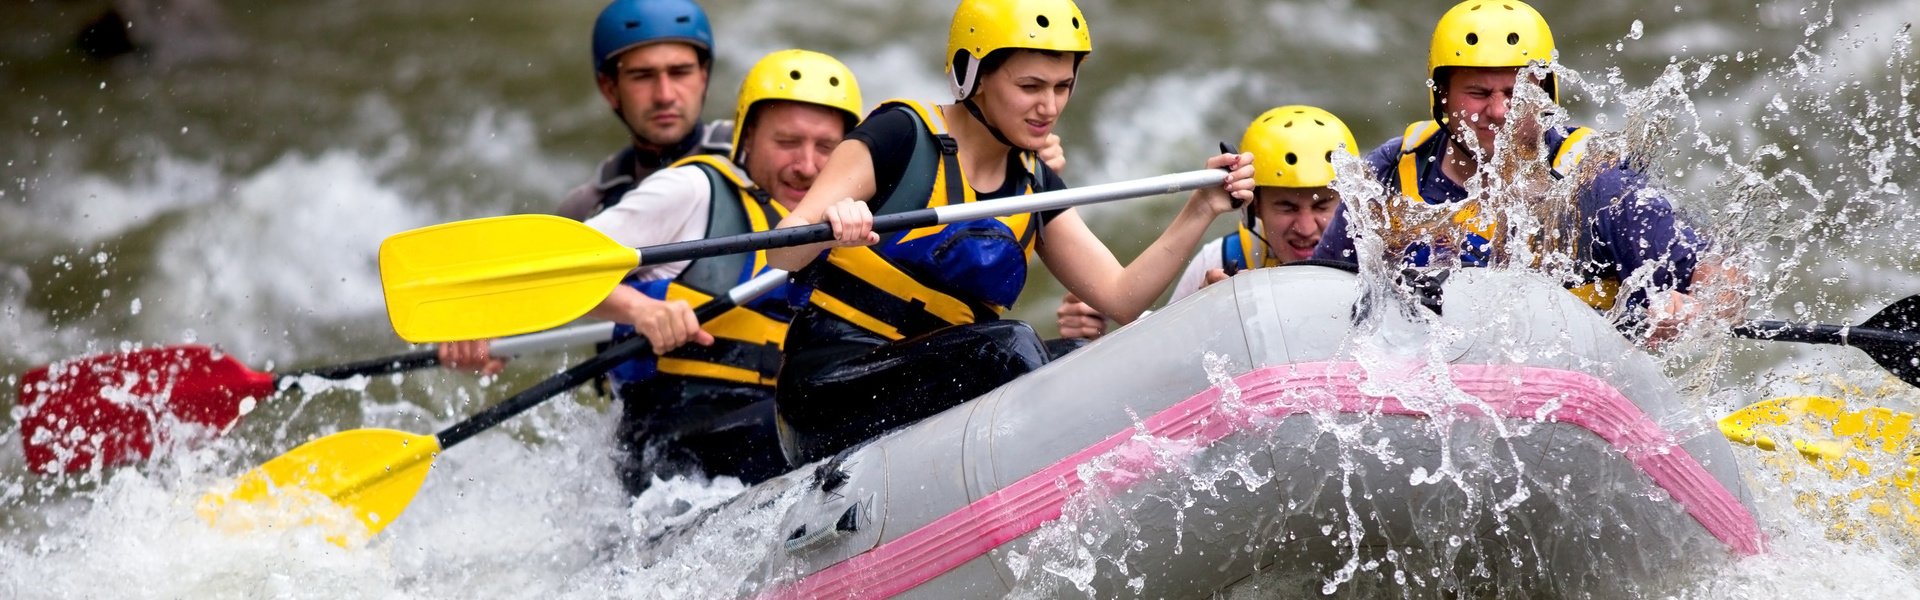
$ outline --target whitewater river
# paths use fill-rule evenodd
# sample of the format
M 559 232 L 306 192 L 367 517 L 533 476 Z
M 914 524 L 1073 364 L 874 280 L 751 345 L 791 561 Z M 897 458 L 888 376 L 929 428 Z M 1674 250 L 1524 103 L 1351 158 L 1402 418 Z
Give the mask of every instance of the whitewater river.
M 336 363 L 406 351 L 385 320 L 374 257 L 384 236 L 427 224 L 511 213 L 544 212 L 625 139 L 591 85 L 587 43 L 598 0 L 222 2 L 192 17 L 132 19 L 150 51 L 99 61 L 74 48 L 75 34 L 108 7 L 106 1 L 0 1 L 0 378 L 11 391 L 22 373 L 51 361 L 138 345 L 216 344 L 259 371 Z M 717 503 L 741 489 L 736 482 L 670 482 L 635 502 L 624 497 L 607 458 L 616 408 L 583 389 L 444 455 L 406 515 L 366 547 L 343 551 L 312 531 L 236 536 L 210 530 L 191 510 L 203 491 L 309 438 L 363 426 L 433 432 L 588 355 L 581 351 L 522 359 L 495 380 L 430 371 L 269 400 L 215 444 L 132 467 L 50 478 L 26 470 L 14 393 L 0 394 L 0 598 L 243 598 L 708 597 L 729 592 L 778 516 L 773 510 L 725 523 L 687 550 L 644 566 L 623 559 L 627 541 L 661 528 L 679 508 Z M 1911 217 L 1920 145 L 1920 66 L 1910 38 L 1920 1 L 1603 1 L 1539 3 L 1554 29 L 1568 76 L 1561 87 L 1575 122 L 1647 137 L 1659 183 L 1676 204 L 1754 273 L 1748 317 L 1854 324 L 1920 287 L 1920 220 Z M 1237 140 L 1248 119 L 1273 105 L 1314 104 L 1341 116 L 1367 148 L 1427 115 L 1423 63 L 1432 26 L 1449 2 L 1198 0 L 1082 1 L 1096 46 L 1059 128 L 1071 160 L 1067 180 L 1085 185 L 1195 168 L 1219 139 Z M 945 99 L 939 60 L 953 3 L 894 0 L 706 1 L 719 44 L 706 118 L 730 118 L 737 78 L 762 54 L 791 46 L 829 52 L 853 68 L 869 106 L 889 97 Z M 1658 594 L 1692 598 L 1919 598 L 1915 546 L 1836 538 L 1793 507 L 1794 492 L 1751 451 L 1743 451 L 1775 552 L 1727 564 L 1708 578 Z M 1732 339 L 1704 330 L 1657 353 L 1696 408 L 1714 416 L 1766 398 L 1812 392 L 1913 410 L 1914 394 L 1853 350 Z M 1181 201 L 1162 198 L 1086 209 L 1095 228 L 1123 258 L 1145 247 Z M 1060 288 L 1039 268 L 1016 313 L 1049 334 Z

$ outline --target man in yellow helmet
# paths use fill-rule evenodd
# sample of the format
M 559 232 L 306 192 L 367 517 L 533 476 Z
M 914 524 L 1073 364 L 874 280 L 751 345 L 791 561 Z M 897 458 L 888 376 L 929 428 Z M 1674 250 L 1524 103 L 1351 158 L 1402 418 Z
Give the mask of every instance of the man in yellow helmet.
M 690 307 L 722 294 L 768 269 L 765 252 L 756 252 L 638 268 L 589 315 L 623 324 L 615 335 L 644 335 L 658 355 L 636 358 L 613 369 L 608 377 L 624 405 L 617 435 L 622 454 L 618 468 L 624 485 L 634 495 L 648 488 L 653 478 L 695 473 L 735 476 L 750 485 L 787 471 L 773 427 L 773 393 L 791 312 L 785 286 L 701 325 Z M 863 104 L 854 76 L 842 63 L 826 55 L 802 50 L 785 50 L 768 55 L 751 68 L 739 92 L 730 160 L 711 155 L 688 156 L 647 177 L 614 204 L 585 222 L 626 246 L 640 247 L 768 230 L 806 195 L 832 151 L 859 120 Z M 489 362 L 484 341 L 442 345 L 443 364 L 472 368 Z
M 1363 158 L 1390 194 L 1385 217 L 1389 257 L 1412 266 L 1456 264 L 1481 267 L 1497 261 L 1505 231 L 1496 219 L 1476 215 L 1497 175 L 1487 162 L 1495 156 L 1496 140 L 1506 127 L 1521 76 L 1542 88 L 1549 101 L 1557 101 L 1556 78 L 1539 67 L 1554 59 L 1555 47 L 1546 21 L 1530 6 L 1517 0 L 1467 0 L 1449 10 L 1436 25 L 1429 56 L 1431 120 L 1410 124 L 1402 137 L 1390 140 Z M 1539 127 L 1532 114 L 1516 115 L 1512 147 L 1503 150 L 1526 161 L 1544 162 L 1521 172 L 1511 189 L 1547 189 L 1554 180 L 1571 177 L 1579 183 L 1575 199 L 1533 201 L 1577 203 L 1564 213 L 1571 239 L 1573 273 L 1565 284 L 1596 309 L 1613 311 L 1623 329 L 1648 331 L 1655 341 L 1672 335 L 1698 305 L 1688 293 L 1700 281 L 1721 270 L 1699 264 L 1705 241 L 1678 218 L 1669 202 L 1647 188 L 1643 175 L 1618 160 L 1581 166 L 1591 130 L 1579 127 Z M 1349 224 L 1351 205 L 1343 204 L 1334 216 L 1312 258 L 1356 261 Z M 1402 244 L 1410 213 L 1411 207 L 1448 205 L 1468 202 L 1452 212 L 1446 232 Z M 1545 149 L 1536 157 L 1527 156 L 1526 148 Z M 1621 281 L 1635 280 L 1631 290 L 1621 290 Z M 1470 183 L 1481 195 L 1470 198 Z
M 1339 151 L 1357 157 L 1358 146 L 1344 122 L 1323 109 L 1299 105 L 1274 108 L 1256 117 L 1243 134 L 1240 150 L 1254 154 L 1255 201 L 1243 207 L 1243 218 L 1237 231 L 1204 245 L 1173 287 L 1173 301 L 1243 270 L 1276 266 L 1310 258 L 1339 202 L 1339 194 L 1331 186 L 1335 177 L 1333 154 Z M 1105 334 L 1106 318 L 1069 293 L 1055 314 L 1062 338 L 1093 339 Z

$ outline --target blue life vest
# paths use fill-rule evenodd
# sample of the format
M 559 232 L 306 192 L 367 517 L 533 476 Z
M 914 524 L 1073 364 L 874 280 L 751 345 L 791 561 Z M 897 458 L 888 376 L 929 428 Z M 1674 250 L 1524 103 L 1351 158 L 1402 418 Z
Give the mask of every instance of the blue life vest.
M 665 374 L 771 387 L 775 384 L 782 360 L 782 348 L 792 314 L 787 293 L 791 286 L 784 286 L 704 323 L 701 327 L 716 338 L 711 347 L 688 343 L 660 357 L 646 355 L 622 364 L 609 373 L 616 383 L 637 381 Z M 696 155 L 676 162 L 668 168 L 691 165 L 703 170 L 712 188 L 706 237 L 710 238 L 769 230 L 787 215 L 787 210 L 750 182 L 736 165 L 715 155 Z M 683 300 L 696 307 L 769 269 L 765 251 L 696 259 L 674 279 L 622 282 L 658 300 Z M 623 325 L 616 328 L 616 339 L 634 334 L 633 327 Z
M 1487 266 L 1492 260 L 1493 252 L 1504 236 L 1504 230 L 1496 215 L 1480 215 L 1478 204 L 1467 204 L 1454 213 L 1451 220 L 1465 232 L 1459 241 L 1441 235 L 1430 244 L 1416 242 L 1403 249 L 1404 261 L 1414 266 L 1426 266 L 1435 252 L 1457 252 L 1464 266 Z M 1420 148 L 1445 129 L 1435 121 L 1429 120 L 1410 124 L 1401 138 L 1401 154 L 1394 172 L 1386 174 L 1388 188 L 1397 187 L 1404 201 L 1438 204 L 1420 194 L 1419 185 L 1423 178 L 1423 169 L 1439 168 L 1438 164 L 1418 156 Z M 1580 254 L 1581 280 L 1568 285 L 1569 290 L 1591 306 L 1603 310 L 1610 309 L 1618 297 L 1618 275 L 1609 276 L 1594 268 L 1586 257 L 1593 242 L 1590 229 L 1583 216 L 1576 228 L 1579 240 L 1575 247 Z M 1594 131 L 1584 127 L 1550 129 L 1545 136 L 1546 146 L 1553 157 L 1550 167 L 1556 176 L 1565 177 L 1585 156 L 1587 139 Z M 1401 219 L 1390 214 L 1389 219 L 1398 227 Z
M 884 235 L 875 246 L 835 248 L 800 272 L 795 281 L 812 288 L 803 301 L 886 339 L 898 340 L 954 325 L 994 320 L 1019 298 L 1027 276 L 1027 268 L 1041 225 L 1039 215 L 1025 214 L 947 224 Z M 882 215 L 977 201 L 960 168 L 957 143 L 947 134 L 943 115 L 930 104 L 896 99 L 882 104 L 873 111 L 907 110 L 921 126 L 918 142 L 898 186 L 880 205 L 876 213 Z M 1008 177 L 1026 177 L 1022 194 L 1034 193 L 1044 180 L 1045 166 L 1031 153 L 1021 153 L 1025 173 L 1008 172 Z
M 1261 237 L 1254 234 L 1252 229 L 1244 221 L 1237 226 L 1237 231 L 1222 238 L 1222 269 L 1230 275 L 1252 268 L 1267 268 L 1281 265 L 1282 261 L 1274 255 L 1270 247 Z M 1258 266 L 1254 267 L 1247 257 L 1260 256 Z M 1259 227 L 1259 221 L 1255 218 L 1253 227 Z

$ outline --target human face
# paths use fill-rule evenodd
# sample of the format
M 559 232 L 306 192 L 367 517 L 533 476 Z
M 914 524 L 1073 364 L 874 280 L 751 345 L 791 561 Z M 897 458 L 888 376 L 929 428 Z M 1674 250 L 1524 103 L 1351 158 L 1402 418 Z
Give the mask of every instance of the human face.
M 1496 133 L 1505 125 L 1518 74 L 1517 68 L 1456 67 L 1450 70 L 1446 84 L 1439 95 L 1449 120 L 1448 127 L 1457 140 L 1474 139 L 1484 156 L 1492 155 Z
M 1294 262 L 1310 258 L 1339 202 L 1339 194 L 1330 188 L 1287 188 L 1264 186 L 1256 188 L 1257 208 L 1264 235 L 1281 261 Z
M 794 208 L 806 194 L 845 133 L 846 119 L 841 112 L 818 105 L 786 101 L 772 101 L 757 105 L 750 118 L 754 121 L 743 140 L 747 148 L 745 167 L 751 179 L 788 209 Z
M 1021 149 L 1037 151 L 1047 146 L 1047 140 L 1071 94 L 1075 82 L 1074 55 L 1066 53 L 1054 55 L 1016 49 L 999 69 L 983 78 L 975 99 L 988 123 L 999 129 L 1008 140 Z
M 683 43 L 663 42 L 634 48 L 618 56 L 613 77 L 602 72 L 597 79 L 600 91 L 608 105 L 619 114 L 632 130 L 637 146 L 667 147 L 678 143 L 692 132 L 701 111 L 708 78 L 708 70 L 701 65 L 697 51 L 691 46 Z

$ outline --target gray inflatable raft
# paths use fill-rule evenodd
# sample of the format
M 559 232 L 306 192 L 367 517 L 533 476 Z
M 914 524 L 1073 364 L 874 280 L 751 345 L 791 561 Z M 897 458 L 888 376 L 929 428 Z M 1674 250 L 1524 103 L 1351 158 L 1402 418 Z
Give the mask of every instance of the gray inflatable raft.
M 1204 290 L 1000 389 L 815 467 L 764 484 L 742 500 L 766 506 L 775 494 L 790 499 L 775 545 L 739 593 L 760 598 L 994 598 L 1009 597 L 1195 598 L 1318 595 L 1409 597 L 1627 597 L 1656 593 L 1730 557 L 1762 552 L 1765 542 L 1728 443 L 1681 399 L 1653 361 L 1572 296 L 1534 275 L 1478 269 L 1457 271 L 1440 292 L 1441 315 L 1379 301 L 1379 316 L 1354 321 L 1362 287 L 1354 274 L 1322 267 L 1285 267 L 1247 272 Z

